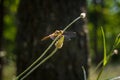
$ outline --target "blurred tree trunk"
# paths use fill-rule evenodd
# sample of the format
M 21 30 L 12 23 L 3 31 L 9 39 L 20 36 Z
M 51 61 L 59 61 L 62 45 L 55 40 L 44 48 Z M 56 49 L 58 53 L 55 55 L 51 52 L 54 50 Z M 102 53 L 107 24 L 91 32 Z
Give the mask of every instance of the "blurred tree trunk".
M 3 67 L 3 63 L 2 50 L 2 41 L 3 35 L 2 37 L 3 31 L 3 13 L 4 15 L 3 10 L 3 0 L 1 0 L 0 3 L 0 80 L 2 80 L 2 73 Z
M 16 42 L 16 46 L 17 64 L 17 74 L 19 74 L 23 71 L 34 61 L 38 58 L 51 42 L 50 40 L 41 42 L 40 39 L 41 39 L 45 36 L 53 32 L 57 29 L 62 29 L 74 19 L 79 16 L 81 12 L 86 12 L 86 0 L 75 0 L 77 1 L 70 0 L 68 1 L 62 0 L 21 0 L 19 5 L 18 12 L 17 17 L 18 15 L 18 30 Z M 63 48 L 58 51 L 51 59 L 46 62 L 31 74 L 27 79 L 28 80 L 83 80 L 83 72 L 81 67 L 84 66 L 88 76 L 88 35 L 87 37 L 88 32 L 86 24 L 86 19 L 81 19 L 73 25 L 72 26 L 72 27 L 68 30 L 77 32 L 77 37 L 71 40 L 72 41 L 65 42 Z

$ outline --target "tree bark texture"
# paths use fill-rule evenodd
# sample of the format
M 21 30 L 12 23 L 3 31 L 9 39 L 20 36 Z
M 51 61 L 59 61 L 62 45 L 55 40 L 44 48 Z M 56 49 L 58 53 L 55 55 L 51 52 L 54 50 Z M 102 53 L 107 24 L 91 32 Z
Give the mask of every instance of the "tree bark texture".
M 2 55 L 1 50 L 2 52 L 2 45 L 3 33 L 3 14 L 4 16 L 3 7 L 3 0 L 0 1 L 0 80 L 2 80 L 2 76 L 3 66 L 3 57 L 1 55 Z
M 75 0 L 77 1 L 69 0 L 70 1 L 62 0 L 21 0 L 19 5 L 17 17 L 18 17 L 18 31 L 16 41 L 16 45 L 17 65 L 17 74 L 19 74 L 24 70 L 41 55 L 44 50 L 45 50 L 52 40 L 45 41 L 41 42 L 40 39 L 41 39 L 45 36 L 55 31 L 56 30 L 62 29 L 73 20 L 80 15 L 81 12 L 86 12 L 86 0 Z M 61 49 L 50 59 L 37 69 L 28 77 L 27 76 L 26 80 L 83 80 L 83 72 L 81 67 L 84 66 L 88 76 L 88 38 L 87 33 L 88 33 L 86 25 L 86 19 L 81 19 L 78 21 L 67 30 L 72 31 L 73 31 L 77 33 L 77 37 L 68 42 L 64 42 L 63 48 Z M 52 50 L 51 50 L 47 53 L 49 54 Z

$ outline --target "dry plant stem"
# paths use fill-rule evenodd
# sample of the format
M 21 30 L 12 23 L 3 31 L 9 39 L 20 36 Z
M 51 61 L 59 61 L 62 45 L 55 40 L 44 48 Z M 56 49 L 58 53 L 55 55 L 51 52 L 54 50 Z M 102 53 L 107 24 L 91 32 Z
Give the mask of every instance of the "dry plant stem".
M 63 29 L 63 32 L 67 30 L 71 25 L 81 18 L 80 16 L 75 19 L 68 25 Z
M 84 80 L 87 80 L 86 72 L 84 66 L 82 66 L 82 68 L 84 76 Z
M 58 49 L 59 48 L 55 48 L 51 54 L 50 54 L 45 58 L 38 64 L 33 68 L 24 76 L 19 80 L 22 80 L 26 78 L 26 77 L 36 69 L 42 64 L 55 54 L 55 53 Z
M 54 44 L 57 40 L 59 37 L 58 35 L 54 40 L 49 46 L 38 59 L 25 70 L 19 75 L 16 77 L 16 80 L 17 80 L 29 70 L 42 58 L 48 51 Z M 69 24 L 63 29 L 63 32 L 67 30 L 71 25 L 81 18 L 80 16 L 78 17 Z
M 51 54 L 50 54 L 39 63 L 33 68 L 24 76 L 19 80 L 22 80 L 24 79 L 30 74 L 42 64 L 55 54 L 55 53 L 58 49 L 59 48 L 55 48 Z
M 19 75 L 16 77 L 16 80 L 17 80 L 24 74 L 29 70 L 39 61 L 40 61 L 40 60 L 47 52 L 53 45 L 58 38 L 57 36 L 55 39 L 44 52 L 36 61 L 32 64 L 24 71 Z

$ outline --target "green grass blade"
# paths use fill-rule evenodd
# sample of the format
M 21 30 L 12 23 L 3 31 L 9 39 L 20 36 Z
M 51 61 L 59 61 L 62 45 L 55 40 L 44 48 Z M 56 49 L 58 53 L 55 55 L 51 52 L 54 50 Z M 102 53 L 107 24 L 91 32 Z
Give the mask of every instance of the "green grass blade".
M 103 64 L 102 68 L 99 73 L 97 79 L 98 80 L 99 80 L 100 77 L 103 71 L 105 66 L 106 66 L 107 62 L 107 58 L 106 47 L 105 34 L 103 28 L 101 26 L 101 30 L 103 39 L 103 43 L 104 53 L 103 60 Z M 102 63 L 102 62 L 101 61 L 101 63 Z
M 107 62 L 107 58 L 106 47 L 105 34 L 102 27 L 101 26 L 102 38 L 103 36 L 103 41 L 104 53 L 103 62 L 103 66 L 105 66 Z

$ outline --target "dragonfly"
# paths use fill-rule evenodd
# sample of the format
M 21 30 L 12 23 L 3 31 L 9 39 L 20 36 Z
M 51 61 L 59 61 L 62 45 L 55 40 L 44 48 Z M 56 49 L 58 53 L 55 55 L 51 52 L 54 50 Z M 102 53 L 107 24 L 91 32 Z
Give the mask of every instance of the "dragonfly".
M 50 39 L 54 40 L 57 36 L 61 36 L 59 37 L 64 36 L 65 40 L 72 40 L 70 39 L 76 37 L 76 32 L 68 31 L 63 32 L 63 30 L 56 30 L 56 31 L 49 35 L 42 38 L 41 41 L 47 40 Z
M 71 40 L 71 38 L 76 37 L 76 33 L 74 32 L 67 31 L 63 32 L 63 30 L 56 30 L 55 32 L 47 36 L 45 36 L 45 37 L 41 39 L 41 41 L 45 40 L 50 39 L 54 40 L 58 35 L 59 37 L 57 41 L 56 40 L 55 46 L 60 49 L 61 48 L 62 48 L 64 40 Z

